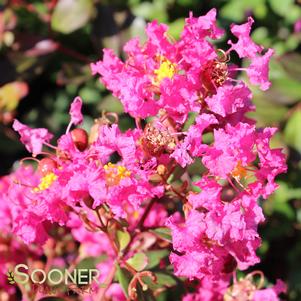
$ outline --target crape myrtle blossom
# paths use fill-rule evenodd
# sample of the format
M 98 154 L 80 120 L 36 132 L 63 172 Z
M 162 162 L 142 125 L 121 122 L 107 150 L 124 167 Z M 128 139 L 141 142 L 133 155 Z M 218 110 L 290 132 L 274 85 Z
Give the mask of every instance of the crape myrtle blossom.
M 121 100 L 125 110 L 134 117 L 144 118 L 158 113 L 159 109 L 165 109 L 172 118 L 182 124 L 190 111 L 199 112 L 203 105 L 203 101 L 211 103 L 208 108 L 223 116 L 227 111 L 231 112 L 237 107 L 248 101 L 250 97 L 249 93 L 242 92 L 241 99 L 236 100 L 234 104 L 230 105 L 230 100 L 222 105 L 224 109 L 215 107 L 212 100 L 205 101 L 207 97 L 211 98 L 214 94 L 224 102 L 225 89 L 216 89 L 226 83 L 233 85 L 233 81 L 229 78 L 229 69 L 227 64 L 231 50 L 237 52 L 241 58 L 246 57 L 252 62 L 248 68 L 236 70 L 246 70 L 252 84 L 260 84 L 261 89 L 266 90 L 270 84 L 267 77 L 268 62 L 273 52 L 271 48 L 266 54 L 261 55 L 263 47 L 255 44 L 250 37 L 251 26 L 254 21 L 251 16 L 246 24 L 240 25 L 232 25 L 231 31 L 239 40 L 235 43 L 229 41 L 231 48 L 225 51 L 221 50 L 217 51 L 207 38 L 218 39 L 222 37 L 224 32 L 216 26 L 216 12 L 213 8 L 207 15 L 196 18 L 191 14 L 186 21 L 179 41 L 175 41 L 168 35 L 168 27 L 154 21 L 147 26 L 146 33 L 148 38 L 145 44 L 141 46 L 137 38 L 131 40 L 125 45 L 124 50 L 127 55 L 126 62 L 121 61 L 109 48 L 104 50 L 103 60 L 91 65 L 92 73 L 101 75 L 101 80 L 114 95 Z
M 266 220 L 259 202 L 269 197 L 277 188 L 276 177 L 286 171 L 285 157 L 281 150 L 271 148 L 270 142 L 276 132 L 276 128 L 256 128 L 256 122 L 248 117 L 247 113 L 255 110 L 250 89 L 244 81 L 233 78 L 236 71 L 245 71 L 251 84 L 259 85 L 262 90 L 269 89 L 268 66 L 273 50 L 264 51 L 263 47 L 254 43 L 250 35 L 254 21 L 250 16 L 245 24 L 233 24 L 230 29 L 234 37 L 228 41 L 228 49 L 217 49 L 212 41 L 222 38 L 225 32 L 216 25 L 216 10 L 212 9 L 204 16 L 194 17 L 192 13 L 187 18 L 179 41 L 170 36 L 166 25 L 153 21 L 146 28 L 147 41 L 142 45 L 137 37 L 131 40 L 124 46 L 125 62 L 118 58 L 111 49 L 104 49 L 102 61 L 91 64 L 92 75 L 99 75 L 102 82 L 122 103 L 125 111 L 135 119 L 136 127 L 122 131 L 119 127 L 117 113 L 103 112 L 89 131 L 79 127 L 84 117 L 81 111 L 83 102 L 79 96 L 74 99 L 69 109 L 70 121 L 65 133 L 54 142 L 47 129 L 32 129 L 16 120 L 13 127 L 21 135 L 21 141 L 34 157 L 22 159 L 19 169 L 5 179 L 2 198 L 5 202 L 0 205 L 3 231 L 11 232 L 30 246 L 46 247 L 53 238 L 53 229 L 64 229 L 74 243 L 65 260 L 76 265 L 79 259 L 94 257 L 96 266 L 103 272 L 98 279 L 107 284 L 106 288 L 93 286 L 97 290 L 83 300 L 143 300 L 141 294 L 146 294 L 148 299 L 155 299 L 170 284 L 160 284 L 158 277 L 173 268 L 173 276 L 188 286 L 182 301 L 280 300 L 278 295 L 285 290 L 279 281 L 274 287 L 263 288 L 254 284 L 252 272 L 238 281 L 235 277 L 237 270 L 245 271 L 261 261 L 256 253 L 262 242 L 257 227 Z M 230 64 L 230 57 L 234 52 L 249 64 L 244 68 Z M 24 162 L 29 159 L 38 164 L 36 170 Z M 200 178 L 197 182 L 190 180 L 195 175 Z M 55 254 L 55 259 L 59 262 L 60 255 Z
M 278 296 L 282 293 L 286 291 L 286 286 L 281 280 L 277 280 L 276 284 L 272 287 L 262 288 L 264 279 L 262 273 L 258 271 L 255 271 L 238 280 L 235 278 L 233 285 L 229 287 L 227 282 L 220 280 L 221 281 L 212 282 L 205 278 L 200 282 L 195 293 L 190 293 L 186 295 L 183 299 L 183 301 L 235 301 L 239 300 L 243 301 L 248 300 L 248 301 L 271 300 L 276 301 L 280 300 Z M 258 273 L 261 277 L 259 285 L 256 283 L 253 277 Z
M 35 155 L 39 154 L 42 150 L 43 144 L 49 142 L 50 140 L 53 136 L 52 134 L 48 132 L 48 130 L 44 128 L 32 129 L 29 127 L 23 124 L 17 120 L 15 120 L 13 124 L 13 129 L 19 133 L 21 137 L 20 139 L 23 144 L 25 145 L 26 149 L 34 155 Z
M 173 245 L 176 252 L 171 254 L 171 261 L 174 265 L 176 274 L 185 276 L 191 278 L 201 278 L 210 276 L 213 280 L 219 280 L 225 277 L 235 269 L 237 265 L 241 271 L 259 262 L 259 258 L 256 255 L 256 250 L 260 244 L 260 238 L 257 232 L 257 225 L 265 220 L 261 209 L 257 203 L 255 197 L 251 197 L 245 193 L 238 194 L 231 202 L 223 202 L 221 195 L 223 187 L 214 181 L 204 177 L 199 183 L 195 183 L 203 190 L 198 194 L 191 193 L 188 198 L 185 223 L 179 224 L 173 222 L 173 218 L 171 217 L 168 224 L 172 231 L 173 241 Z M 188 234 L 190 238 L 188 242 L 184 243 Z
M 8 197 L 9 192 L 15 189 L 12 182 L 19 177 L 24 177 L 31 178 L 34 171 L 30 168 L 20 168 L 15 172 L 6 176 L 0 177 L 0 217 L 1 221 L 0 228 L 0 295 L 6 301 L 9 295 L 14 296 L 16 293 L 16 288 L 8 283 L 6 275 L 9 270 L 16 264 L 24 263 L 24 258 L 30 258 L 33 260 L 38 259 L 42 253 L 42 249 L 40 246 L 32 245 L 26 245 L 21 234 L 18 238 L 12 234 L 19 230 L 15 220 L 16 212 L 22 209 L 18 206 L 24 201 L 24 195 L 20 194 L 16 194 L 16 198 L 10 200 Z
M 37 214 L 39 219 L 45 219 L 62 224 L 66 224 L 67 218 L 64 210 L 64 206 L 76 207 L 78 201 L 91 198 L 93 201 L 91 206 L 94 209 L 106 202 L 117 217 L 125 217 L 124 206 L 128 205 L 137 210 L 143 201 L 162 194 L 164 189 L 159 186 L 154 186 L 149 183 L 149 177 L 152 171 L 144 171 L 140 169 L 139 162 L 135 157 L 136 147 L 130 131 L 124 134 L 120 132 L 116 125 L 109 126 L 105 125 L 99 128 L 99 138 L 89 148 L 83 151 L 78 150 L 77 143 L 72 136 L 71 132 L 64 135 L 58 140 L 57 153 L 58 155 L 53 159 L 55 163 L 52 169 L 44 175 L 40 175 L 39 183 L 35 186 L 28 183 L 20 183 L 33 188 L 28 188 L 27 198 L 31 200 L 27 208 L 28 210 L 33 203 L 36 209 L 40 207 L 42 211 Z M 111 163 L 108 158 L 116 151 L 122 159 L 117 163 Z M 28 242 L 33 241 L 33 238 L 29 238 Z M 32 235 L 33 232 L 27 231 Z

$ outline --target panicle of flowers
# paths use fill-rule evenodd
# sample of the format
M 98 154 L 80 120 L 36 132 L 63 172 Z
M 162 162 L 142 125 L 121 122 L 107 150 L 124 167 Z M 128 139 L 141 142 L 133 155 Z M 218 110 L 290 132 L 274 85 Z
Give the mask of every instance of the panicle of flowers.
M 236 41 L 228 40 L 228 49 L 217 49 L 213 41 L 222 37 L 225 32 L 216 25 L 216 10 L 212 9 L 205 16 L 195 17 L 191 14 L 187 18 L 179 40 L 174 40 L 168 33 L 168 27 L 153 20 L 146 28 L 147 41 L 142 45 L 137 38 L 129 41 L 123 49 L 127 56 L 124 62 L 109 49 L 105 49 L 101 61 L 91 64 L 92 73 L 100 75 L 101 82 L 122 102 L 125 111 L 136 120 L 136 128 L 122 132 L 118 126 L 118 115 L 107 112 L 97 119 L 89 132 L 79 127 L 83 120 L 81 97 L 75 98 L 70 107 L 70 122 L 65 133 L 54 143 L 50 143 L 53 135 L 43 128 L 32 129 L 16 120 L 13 127 L 21 136 L 21 141 L 37 163 L 37 169 L 24 167 L 25 158 L 20 168 L 5 180 L 9 188 L 2 197 L 13 201 L 4 208 L 4 225 L 27 243 L 45 244 L 49 236 L 49 223 L 70 229 L 73 238 L 80 243 L 81 257 L 107 254 L 107 259 L 99 265 L 104 270 L 114 274 L 117 264 L 132 275 L 127 294 L 131 300 L 137 299 L 137 286 L 147 289 L 144 278 L 157 279 L 146 263 L 140 268 L 130 266 L 131 258 L 142 252 L 166 249 L 171 250 L 169 259 L 173 266 L 175 275 L 199 282 L 195 293 L 186 295 L 183 300 L 264 300 L 279 300 L 277 296 L 282 291 L 275 288 L 262 289 L 252 282 L 251 275 L 230 285 L 235 270 L 245 270 L 259 262 L 256 252 L 261 243 L 257 228 L 265 219 L 259 202 L 272 194 L 277 187 L 275 180 L 277 175 L 286 171 L 285 157 L 281 150 L 270 148 L 270 142 L 276 132 L 275 128 L 256 128 L 256 123 L 245 115 L 254 110 L 252 94 L 246 83 L 233 77 L 235 72 L 245 71 L 250 82 L 264 90 L 269 89 L 268 66 L 273 50 L 264 51 L 263 47 L 254 43 L 250 36 L 253 20 L 250 16 L 245 24 L 230 26 Z M 120 287 L 112 275 L 109 288 L 99 291 L 93 300 L 97 300 L 109 293 L 112 298 L 122 295 Z M 201 163 L 198 182 L 192 183 L 187 167 L 197 162 Z M 230 63 L 230 58 L 233 53 L 250 62 L 246 68 L 240 68 Z M 158 234 L 157 228 L 171 231 L 172 242 Z M 159 266 L 164 269 L 167 263 L 162 261 Z

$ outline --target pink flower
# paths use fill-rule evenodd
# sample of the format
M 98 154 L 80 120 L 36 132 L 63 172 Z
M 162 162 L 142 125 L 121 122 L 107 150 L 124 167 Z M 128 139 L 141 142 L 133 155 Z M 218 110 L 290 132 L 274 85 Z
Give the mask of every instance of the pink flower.
M 261 52 L 263 48 L 262 46 L 259 46 L 255 44 L 252 40 L 250 36 L 251 28 L 254 21 L 252 17 L 248 17 L 248 22 L 241 25 L 236 25 L 232 24 L 231 27 L 231 31 L 238 39 L 237 43 L 234 44 L 231 40 L 227 43 L 231 45 L 231 49 L 236 51 L 238 54 L 240 58 L 249 57 L 247 58 L 252 58 L 256 56 L 256 54 Z
M 210 277 L 216 279 L 221 279 L 236 267 L 243 270 L 259 262 L 256 251 L 260 244 L 260 239 L 257 230 L 257 225 L 265 220 L 261 209 L 256 202 L 258 198 L 243 192 L 239 194 L 230 202 L 222 202 L 222 193 L 223 187 L 212 179 L 203 178 L 200 182 L 196 183 L 201 189 L 201 193 L 195 194 L 191 193 L 188 198 L 189 203 L 193 209 L 187 212 L 185 223 L 177 222 L 171 217 L 166 224 L 172 229 L 173 247 L 177 252 L 171 255 L 170 259 L 174 266 L 176 275 L 201 279 L 205 277 Z M 189 234 L 190 239 L 186 240 Z
M 271 57 L 274 53 L 274 49 L 268 49 L 268 51 L 262 56 L 257 56 L 252 58 L 252 61 L 250 65 L 247 69 L 246 71 L 251 83 L 255 85 L 260 85 L 260 89 L 264 91 L 268 89 L 269 88 L 271 84 L 269 80 L 268 81 L 269 66 L 269 62 Z
M 80 216 L 84 217 L 93 223 L 97 224 L 98 222 L 96 216 L 92 212 L 87 210 L 84 214 L 83 212 L 79 216 L 75 212 L 70 214 L 69 219 L 66 226 L 70 227 L 72 234 L 76 241 L 81 242 L 81 252 L 83 257 L 95 256 L 96 257 L 102 254 L 113 256 L 114 252 L 106 235 L 102 232 L 95 232 L 89 231 L 83 222 L 80 218 Z M 98 243 L 101 241 L 103 243 Z
M 45 242 L 48 236 L 42 223 L 44 219 L 43 216 L 45 213 L 43 204 L 37 205 L 31 197 L 31 187 L 34 188 L 38 182 L 38 176 L 36 175 L 31 167 L 21 167 L 6 178 L 8 186 L 2 197 L 6 200 L 6 217 L 11 219 L 9 224 L 7 219 L 7 225 L 11 227 L 9 232 L 14 234 L 28 244 L 34 242 L 41 244 Z
M 224 292 L 224 300 L 231 300 L 235 299 L 240 300 L 245 300 L 260 301 L 264 300 L 271 301 L 280 301 L 278 295 L 281 293 L 285 293 L 287 288 L 285 284 L 281 280 L 277 280 L 277 284 L 273 287 L 265 288 L 261 288 L 261 284 L 258 289 L 258 284 L 256 284 L 254 277 L 255 275 L 260 276 L 263 285 L 264 281 L 264 274 L 260 271 L 254 271 L 239 279 L 240 280 L 235 279 L 233 284 Z
M 193 162 L 191 156 L 201 156 L 205 149 L 206 145 L 202 143 L 202 135 L 204 130 L 211 125 L 217 124 L 218 122 L 214 115 L 207 114 L 203 114 L 198 116 L 194 125 L 190 126 L 186 136 L 182 142 L 178 144 L 175 150 L 171 155 L 172 158 L 176 159 L 177 162 L 183 167 Z
M 301 19 L 300 19 L 296 21 L 294 25 L 294 32 L 296 33 L 300 33 L 301 31 Z
M 100 282 L 111 281 L 106 291 L 99 291 L 84 300 L 94 301 L 102 292 L 106 300 L 126 300 L 114 274 L 116 263 L 133 274 L 129 292 L 133 294 L 135 285 L 152 272 L 146 270 L 134 274 L 125 261 L 137 252 L 172 250 L 169 258 L 176 276 L 194 280 L 183 301 L 221 301 L 239 288 L 242 301 L 251 287 L 254 300 L 276 300 L 283 287 L 279 282 L 274 288 L 258 289 L 252 283 L 253 273 L 241 280 L 233 279 L 233 274 L 238 270 L 245 270 L 260 261 L 256 252 L 262 242 L 257 228 L 265 219 L 258 200 L 269 196 L 277 187 L 275 177 L 286 170 L 285 158 L 280 149 L 271 149 L 270 141 L 276 130 L 272 128 L 257 129 L 255 123 L 245 114 L 253 110 L 251 90 L 242 82 L 232 79 L 232 71 L 246 70 L 252 84 L 259 84 L 262 90 L 269 88 L 268 63 L 273 51 L 269 50 L 261 57 L 262 47 L 255 44 L 250 37 L 252 17 L 244 25 L 231 25 L 231 31 L 239 40 L 235 43 L 228 41 L 231 47 L 227 52 L 216 48 L 212 40 L 222 37 L 224 32 L 216 25 L 216 10 L 212 9 L 205 16 L 187 18 L 180 39 L 176 42 L 169 35 L 167 25 L 153 21 L 146 28 L 147 40 L 142 45 L 136 37 L 124 46 L 125 60 L 120 60 L 110 49 L 104 49 L 103 60 L 91 65 L 92 73 L 100 75 L 102 83 L 122 102 L 125 112 L 135 118 L 136 128 L 123 131 L 118 127 L 118 118 L 109 113 L 96 120 L 89 135 L 85 130 L 77 128 L 69 132 L 71 126 L 82 123 L 82 99 L 76 96 L 70 107 L 71 120 L 66 131 L 49 150 L 54 149 L 53 153 L 43 153 L 42 146 L 48 143 L 52 136 L 46 129 L 31 129 L 16 120 L 13 126 L 21 135 L 21 140 L 34 155 L 47 154 L 46 158 L 39 160 L 37 170 L 21 167 L 0 181 L 0 228 L 4 236 L 13 234 L 28 244 L 43 245 L 53 234 L 53 227 L 64 227 L 67 233 L 66 239 L 73 239 L 72 250 L 63 257 L 68 261 L 74 257 L 84 258 L 88 256 L 106 258 L 95 264 L 101 271 Z M 229 52 L 235 50 L 240 58 L 249 58 L 251 63 L 248 69 L 229 67 Z M 168 232 L 163 239 L 153 228 L 166 226 L 171 230 L 172 244 L 168 246 Z M 118 231 L 127 231 L 130 237 L 128 246 L 121 250 Z M 196 182 L 190 181 L 190 167 L 194 169 L 193 174 L 201 179 Z M 166 260 L 159 260 L 158 269 L 166 269 Z M 62 259 L 55 258 L 54 262 L 62 264 Z M 0 271 L 4 270 L 0 258 Z M 200 166 L 199 174 L 194 170 Z
M 217 281 L 212 281 L 208 278 L 204 278 L 203 280 L 199 282 L 197 289 L 197 291 L 193 293 L 190 293 L 184 296 L 183 301 L 222 301 L 224 300 L 223 295 L 223 293 L 226 289 L 228 285 L 228 281 L 223 280 Z
M 227 115 L 235 113 L 238 111 L 251 111 L 252 109 L 251 97 L 252 97 L 251 91 L 243 84 L 239 84 L 235 86 L 231 85 L 224 85 L 218 88 L 216 94 L 210 97 L 205 98 L 205 100 L 208 105 L 208 107 L 212 112 L 224 117 Z
M 81 112 L 82 106 L 82 100 L 80 97 L 76 97 L 73 101 L 71 105 L 69 113 L 71 117 L 71 123 L 75 124 L 73 125 L 77 125 L 83 122 L 83 116 Z
M 256 172 L 256 176 L 262 183 L 267 182 L 266 185 L 261 185 L 263 196 L 266 198 L 276 190 L 278 186 L 275 182 L 275 178 L 278 174 L 286 172 L 287 168 L 286 163 L 286 159 L 281 149 L 270 149 L 270 141 L 273 136 L 277 130 L 276 128 L 266 128 L 259 132 L 257 142 L 258 156 L 260 160 L 259 167 L 261 168 Z
M 214 142 L 212 146 L 204 146 L 203 154 L 201 154 L 203 163 L 208 169 L 210 174 L 227 180 L 233 186 L 233 181 L 239 184 L 242 179 L 246 179 L 251 176 L 256 177 L 253 181 L 246 185 L 254 195 L 262 194 L 265 198 L 273 192 L 277 187 L 274 181 L 277 174 L 287 171 L 286 170 L 285 158 L 280 149 L 271 149 L 269 145 L 270 138 L 274 135 L 275 130 L 267 128 L 263 131 L 255 131 L 255 126 L 244 123 L 238 123 L 236 126 L 226 125 L 225 129 L 219 129 L 214 131 Z M 257 155 L 259 158 L 259 164 L 257 169 L 255 162 Z
M 119 283 L 114 283 L 110 285 L 110 286 L 106 292 L 105 297 L 112 301 L 126 301 L 126 298 L 122 289 Z
M 13 129 L 19 133 L 21 137 L 21 141 L 29 152 L 33 153 L 34 156 L 38 154 L 42 151 L 42 148 L 44 143 L 48 143 L 53 136 L 53 135 L 49 133 L 47 129 L 43 128 L 32 129 L 15 119 L 14 123 L 13 124 Z
M 255 127 L 248 124 L 239 123 L 234 127 L 227 125 L 225 129 L 219 129 L 214 131 L 214 144 L 208 147 L 202 160 L 204 164 L 209 170 L 212 175 L 219 176 L 223 178 L 227 178 L 227 176 L 233 172 L 238 165 L 246 166 L 256 158 L 253 152 L 253 148 L 256 138 Z
M 217 39 L 223 36 L 224 32 L 225 31 L 217 27 L 216 22 L 216 9 L 212 8 L 206 15 L 198 17 L 193 17 L 192 13 L 191 12 L 189 16 L 190 17 L 185 20 L 185 26 L 183 30 L 182 37 L 183 38 L 187 37 L 190 38 L 199 39 L 203 39 L 206 37 L 208 37 L 212 39 Z

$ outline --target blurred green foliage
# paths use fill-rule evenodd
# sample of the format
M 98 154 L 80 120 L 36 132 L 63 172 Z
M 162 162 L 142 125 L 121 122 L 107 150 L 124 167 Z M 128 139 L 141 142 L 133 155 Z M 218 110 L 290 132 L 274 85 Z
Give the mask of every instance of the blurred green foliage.
M 300 1 L 288 0 L 155 0 L 150 1 L 134 0 L 124 1 L 60 0 L 58 1 L 8 1 L 1 5 L 1 12 L 13 14 L 17 20 L 15 26 L 7 26 L 1 36 L 0 47 L 1 85 L 18 80 L 27 82 L 29 86 L 29 94 L 20 102 L 16 115 L 21 121 L 35 127 L 46 127 L 59 136 L 69 123 L 68 108 L 70 103 L 75 96 L 79 95 L 84 99 L 85 128 L 90 128 L 94 119 L 100 117 L 102 111 L 114 111 L 120 114 L 120 126 L 124 130 L 134 125 L 133 121 L 123 110 L 120 102 L 107 92 L 101 84 L 90 74 L 89 63 L 100 58 L 102 47 L 111 47 L 122 57 L 122 47 L 127 39 L 137 35 L 144 39 L 144 29 L 146 22 L 155 19 L 168 24 L 173 37 L 178 38 L 189 11 L 193 11 L 195 16 L 204 14 L 213 7 L 217 7 L 220 26 L 227 29 L 228 36 L 217 45 L 226 48 L 229 35 L 229 25 L 234 22 L 242 23 L 249 15 L 253 15 L 256 21 L 252 35 L 256 42 L 265 46 L 274 48 L 276 53 L 271 63 L 272 88 L 264 93 L 253 87 L 254 99 L 257 109 L 251 116 L 257 120 L 259 126 L 275 126 L 280 129 L 273 142 L 275 147 L 283 147 L 288 159 L 288 172 L 279 178 L 280 189 L 268 200 L 262 203 L 267 217 L 267 223 L 262 226 L 261 231 L 263 242 L 260 252 L 262 263 L 257 267 L 263 270 L 271 282 L 280 277 L 289 283 L 288 300 L 301 300 L 301 111 L 301 32 L 294 31 L 294 25 L 301 17 Z M 3 123 L 0 127 L 1 163 L 1 173 L 7 173 L 15 161 L 26 154 L 9 125 Z M 120 267 L 117 275 L 125 284 L 127 279 Z M 198 167 L 190 167 L 193 178 L 198 179 Z M 162 282 L 175 281 L 170 275 L 161 275 Z M 171 290 L 159 299 L 166 300 L 175 293 Z M 238 58 L 232 58 L 235 63 Z

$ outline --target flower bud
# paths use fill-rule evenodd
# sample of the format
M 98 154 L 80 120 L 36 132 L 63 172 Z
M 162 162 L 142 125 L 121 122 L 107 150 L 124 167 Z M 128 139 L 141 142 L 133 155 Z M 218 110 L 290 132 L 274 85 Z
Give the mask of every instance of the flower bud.
M 166 166 L 162 165 L 164 164 L 159 164 L 157 167 L 157 173 L 160 175 L 165 175 L 167 173 L 167 169 Z
M 93 207 L 94 199 L 89 195 L 88 195 L 84 197 L 83 200 L 84 204 L 89 208 L 92 209 Z
M 46 157 L 42 159 L 41 159 L 38 166 L 38 172 L 43 175 L 43 176 L 48 174 L 52 172 L 53 172 L 53 170 L 57 168 L 57 163 L 53 159 Z
M 233 190 L 235 189 L 229 185 L 228 185 L 224 187 L 223 187 L 221 195 L 221 200 L 224 202 L 232 202 L 232 201 L 237 195 L 237 191 Z
M 74 143 L 74 144 L 79 151 L 83 151 L 87 148 L 88 144 L 88 136 L 87 132 L 84 129 L 78 128 L 75 129 L 71 131 L 71 136 Z

